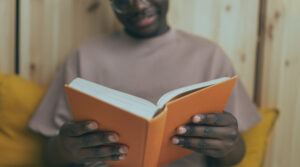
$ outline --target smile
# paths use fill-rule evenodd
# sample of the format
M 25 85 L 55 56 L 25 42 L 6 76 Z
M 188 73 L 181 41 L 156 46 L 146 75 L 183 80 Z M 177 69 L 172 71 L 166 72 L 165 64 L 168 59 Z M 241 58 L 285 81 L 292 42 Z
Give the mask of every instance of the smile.
M 135 21 L 135 24 L 140 27 L 145 27 L 150 25 L 156 20 L 157 16 L 156 15 L 152 15 L 152 16 L 145 17 L 141 19 Z

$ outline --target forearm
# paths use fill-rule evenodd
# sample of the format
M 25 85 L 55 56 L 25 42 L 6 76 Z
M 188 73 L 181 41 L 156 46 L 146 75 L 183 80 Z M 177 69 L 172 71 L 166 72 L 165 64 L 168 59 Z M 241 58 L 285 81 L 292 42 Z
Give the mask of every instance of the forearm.
M 50 167 L 54 166 L 61 167 L 70 166 L 71 164 L 71 163 L 68 159 L 63 153 L 63 149 L 61 144 L 58 139 L 58 137 L 51 137 L 46 144 L 44 151 L 44 157 L 45 165 Z
M 237 142 L 231 152 L 228 153 L 225 157 L 219 158 L 207 157 L 207 161 L 209 165 L 210 166 L 214 167 L 225 166 L 229 166 L 234 165 L 240 162 L 243 158 L 245 154 L 245 150 L 246 150 L 244 141 L 241 135 L 239 135 Z

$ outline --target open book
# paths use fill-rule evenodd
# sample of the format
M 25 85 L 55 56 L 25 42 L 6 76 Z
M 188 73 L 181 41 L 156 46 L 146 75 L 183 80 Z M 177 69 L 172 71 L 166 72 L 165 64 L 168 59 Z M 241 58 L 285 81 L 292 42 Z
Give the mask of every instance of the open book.
M 175 129 L 179 126 L 190 122 L 193 115 L 204 113 L 221 113 L 227 102 L 234 87 L 237 77 L 230 78 L 226 77 L 214 80 L 187 86 L 165 93 L 158 101 L 156 105 L 144 99 L 122 92 L 79 78 L 74 79 L 70 84 L 65 86 L 70 107 L 75 121 L 96 120 L 99 124 L 100 130 L 116 131 L 120 136 L 120 142 L 128 145 L 130 149 L 125 160 L 117 162 L 109 162 L 110 165 L 120 167 L 150 167 L 163 166 L 194 152 L 171 144 L 170 139 L 175 133 Z

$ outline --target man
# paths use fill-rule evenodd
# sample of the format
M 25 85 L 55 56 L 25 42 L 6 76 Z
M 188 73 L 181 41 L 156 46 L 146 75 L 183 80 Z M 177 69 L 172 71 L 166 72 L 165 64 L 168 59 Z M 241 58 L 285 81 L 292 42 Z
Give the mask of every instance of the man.
M 63 85 L 76 77 L 81 77 L 103 85 L 139 96 L 154 102 L 164 93 L 172 89 L 225 76 L 231 76 L 235 75 L 232 65 L 222 50 L 215 44 L 205 39 L 198 37 L 170 28 L 167 22 L 166 16 L 168 9 L 169 0 L 110 0 L 117 17 L 124 26 L 124 30 L 103 36 L 93 38 L 80 45 L 75 53 L 67 58 L 46 96 L 30 122 L 30 128 L 48 137 L 49 141 L 45 149 L 45 159 L 48 166 L 68 166 L 72 165 L 99 166 L 105 165 L 105 161 L 116 161 L 125 159 L 127 154 L 130 150 L 127 145 L 118 143 L 118 133 L 97 131 L 99 125 L 94 121 L 80 122 L 72 122 L 72 117 L 68 107 Z M 196 153 L 168 165 L 168 167 L 175 167 L 184 166 L 188 167 L 217 166 L 224 166 L 236 164 L 243 158 L 245 151 L 245 146 L 240 132 L 249 128 L 259 121 L 260 117 L 254 105 L 246 94 L 242 84 L 238 82 L 232 94 L 223 114 L 215 114 L 197 115 L 192 118 L 190 124 L 179 126 L 176 134 L 170 141 L 179 146 L 195 151 Z

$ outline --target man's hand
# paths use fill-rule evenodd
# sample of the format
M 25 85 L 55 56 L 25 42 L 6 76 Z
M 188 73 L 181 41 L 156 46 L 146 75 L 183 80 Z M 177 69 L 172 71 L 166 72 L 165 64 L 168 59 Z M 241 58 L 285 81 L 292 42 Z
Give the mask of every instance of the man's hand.
M 98 131 L 98 126 L 96 122 L 90 121 L 75 123 L 74 122 L 66 123 L 61 127 L 59 135 L 55 138 L 56 142 L 57 149 L 61 159 L 62 159 L 69 164 L 81 164 L 89 162 L 96 162 L 115 161 L 122 160 L 126 158 L 126 154 L 128 151 L 128 146 L 118 143 L 119 136 L 113 132 L 102 131 Z
M 172 143 L 194 151 L 200 153 L 202 153 L 210 157 L 217 158 L 224 158 L 235 149 L 241 138 L 238 130 L 238 126 L 236 118 L 230 113 L 225 111 L 221 114 L 203 114 L 194 116 L 191 123 L 181 126 L 176 129 L 177 135 L 172 138 Z

